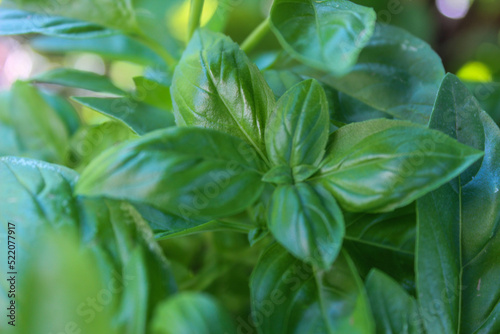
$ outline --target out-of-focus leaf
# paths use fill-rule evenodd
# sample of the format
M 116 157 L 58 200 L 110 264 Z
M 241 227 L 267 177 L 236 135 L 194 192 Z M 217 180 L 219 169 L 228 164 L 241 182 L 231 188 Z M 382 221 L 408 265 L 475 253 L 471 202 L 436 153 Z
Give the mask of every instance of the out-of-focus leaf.
M 70 143 L 72 156 L 72 167 L 81 172 L 91 161 L 108 148 L 115 146 L 127 140 L 133 139 L 138 137 L 127 127 L 119 122 L 109 121 L 100 124 L 83 127 L 73 136 Z
M 313 268 L 290 255 L 279 244 L 273 244 L 262 254 L 250 280 L 254 322 L 260 334 L 293 334 L 312 333 L 367 334 L 374 333 L 374 325 L 369 305 L 362 282 L 357 273 L 354 265 L 346 253 L 342 252 L 329 271 L 320 271 Z
M 41 94 L 45 100 L 59 116 L 66 126 L 69 135 L 73 135 L 78 129 L 81 125 L 81 121 L 79 116 L 77 112 L 70 102 L 64 98 L 56 94 L 46 93 L 41 90 Z
M 136 99 L 153 106 L 171 112 L 173 111 L 172 99 L 170 93 L 170 87 L 166 86 L 158 81 L 145 77 L 136 77 L 133 79 L 136 87 L 135 88 L 134 97 Z
M 74 171 L 58 166 L 34 160 L 10 157 L 2 157 L 0 161 L 0 178 L 2 182 L 0 189 L 0 204 L 1 238 L 5 237 L 9 222 L 16 224 L 17 261 L 24 263 L 39 254 L 38 242 L 45 244 L 42 232 L 47 228 L 60 231 L 71 229 L 78 231 L 82 245 L 81 249 L 90 250 L 96 257 L 92 265 L 93 269 L 99 267 L 101 277 L 104 281 L 109 292 L 100 297 L 101 292 L 87 296 L 79 300 L 78 308 L 72 307 L 71 314 L 84 318 L 86 324 L 96 317 L 97 310 L 106 306 L 116 308 L 112 321 L 106 321 L 123 333 L 141 333 L 146 331 L 152 310 L 157 303 L 170 295 L 176 289 L 168 263 L 153 238 L 153 234 L 140 214 L 129 203 L 97 199 L 93 200 L 73 196 L 73 187 L 79 177 Z M 55 311 L 42 306 L 50 300 L 55 309 L 64 306 L 65 292 L 60 296 L 57 294 L 37 304 L 33 303 L 34 296 L 50 291 L 35 291 L 31 294 L 22 296 L 28 300 L 27 304 L 38 312 Z M 53 273 L 40 267 L 36 274 L 25 276 L 36 279 L 29 286 L 36 286 L 44 272 L 60 276 L 59 270 Z M 86 298 L 97 298 L 99 308 L 95 309 Z M 78 276 L 78 283 L 69 280 L 68 284 L 81 284 L 83 275 Z M 42 261 L 36 261 L 42 265 L 46 265 L 52 256 Z M 65 267 L 66 263 L 62 260 L 53 265 Z M 24 324 L 28 326 L 42 326 L 36 322 Z M 73 293 L 78 294 L 80 290 L 76 287 Z M 39 333 L 35 328 L 32 333 Z
M 184 292 L 176 295 L 159 305 L 157 309 L 151 326 L 153 334 L 236 334 L 236 329 L 235 325 L 230 315 L 217 301 L 208 295 L 199 293 Z
M 148 48 L 140 43 L 130 38 L 123 35 L 108 36 L 83 39 L 70 39 L 54 37 L 42 37 L 34 38 L 31 42 L 31 46 L 36 50 L 43 53 L 62 53 L 85 52 L 94 53 L 107 59 L 128 61 L 144 65 L 158 66 L 158 64 L 162 64 L 162 60 L 158 55 Z
M 403 30 L 393 26 L 378 24 L 372 37 L 361 53 L 358 61 L 347 75 L 337 78 L 324 72 L 304 68 L 301 73 L 312 76 L 342 92 L 351 96 L 374 108 L 387 113 L 395 118 L 413 121 L 422 124 L 427 124 L 430 116 L 439 85 L 445 73 L 439 56 L 431 49 L 429 45 Z
M 108 77 L 91 72 L 83 71 L 67 68 L 56 68 L 58 69 L 51 70 L 38 75 L 32 78 L 31 81 L 36 82 L 46 83 L 84 89 L 97 92 L 109 93 L 117 95 L 125 95 L 125 92 L 114 85 Z
M 289 89 L 303 80 L 299 75 L 291 71 L 283 70 L 267 70 L 262 73 L 264 77 L 274 94 L 276 99 L 278 99 Z
M 64 122 L 46 101 L 36 88 L 25 82 L 19 81 L 13 84 L 10 94 L 10 102 L 8 107 L 8 111 L 10 120 L 10 125 L 14 133 L 14 137 L 16 142 L 17 152 L 9 152 L 12 154 L 44 160 L 50 162 L 64 163 L 66 161 L 68 152 L 68 130 Z
M 97 25 L 86 22 L 69 19 L 67 18 L 34 13 L 20 10 L 2 8 L 0 11 L 0 35 L 15 35 L 35 33 L 68 38 L 86 38 L 99 37 L 114 34 L 113 30 L 107 29 Z
M 89 333 L 120 333 L 113 323 L 113 315 L 116 310 L 115 300 L 120 296 L 113 289 L 112 283 L 105 280 L 105 276 L 100 271 L 97 255 L 89 249 L 81 249 L 77 235 L 77 230 L 73 228 L 68 228 L 56 231 L 47 225 L 43 225 L 37 234 L 37 238 L 32 238 L 30 246 L 30 253 L 16 252 L 16 263 L 15 298 L 11 299 L 16 301 L 15 327 L 7 324 L 10 319 L 6 318 L 0 325 L 1 333 L 27 333 L 40 334 L 73 331 L 79 331 Z M 15 231 L 25 228 L 18 225 L 29 223 L 24 221 L 18 221 Z M 26 241 L 14 234 L 16 245 Z M 1 236 L 6 245 L 7 236 L 3 230 Z
M 65 4 L 59 3 L 55 4 L 50 0 L 2 0 L 2 7 L 29 11 L 46 16 L 60 16 L 94 23 L 106 27 L 113 28 L 130 33 L 139 33 L 140 31 L 137 25 L 135 14 L 130 2 L 126 0 L 107 1 L 85 0 L 77 2 L 73 1 Z
M 270 16 L 271 27 L 283 47 L 294 57 L 308 65 L 328 72 L 338 76 L 348 73 L 355 63 L 360 52 L 373 34 L 377 14 L 371 8 L 360 6 L 346 0 L 327 0 L 323 1 L 303 0 L 290 1 L 286 0 L 274 0 Z
M 260 195 L 263 189 L 261 178 L 262 162 L 250 146 L 238 138 L 212 130 L 194 127 L 176 127 L 149 134 L 140 139 L 109 150 L 93 161 L 83 173 L 78 185 L 77 192 L 90 196 L 103 196 L 147 204 L 168 213 L 173 213 L 184 218 L 199 217 L 208 219 L 229 216 L 243 210 L 252 204 Z
M 465 82 L 465 84 L 473 94 L 476 99 L 480 104 L 483 110 L 485 110 L 493 119 L 497 124 L 500 124 L 500 83 L 494 82 Z
M 175 123 L 173 114 L 165 110 L 160 109 L 138 101 L 131 97 L 109 98 L 83 97 L 73 97 L 73 100 L 114 119 L 122 122 L 137 134 L 142 135 L 155 130 L 173 126 Z

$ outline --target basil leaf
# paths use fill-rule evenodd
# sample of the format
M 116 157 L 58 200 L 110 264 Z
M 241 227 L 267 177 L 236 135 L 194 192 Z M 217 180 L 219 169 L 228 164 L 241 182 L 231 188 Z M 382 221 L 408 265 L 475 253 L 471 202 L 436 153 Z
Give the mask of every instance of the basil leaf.
M 111 121 L 107 121 L 100 124 L 92 125 L 81 127 L 77 133 L 70 140 L 72 163 L 71 167 L 80 172 L 95 158 L 104 151 L 110 147 L 115 146 L 123 142 L 138 137 L 129 128 L 119 122 Z
M 496 82 L 463 82 L 469 89 L 480 104 L 483 110 L 487 112 L 497 124 L 500 124 L 500 83 Z
M 214 218 L 230 215 L 241 211 L 253 203 L 260 195 L 264 185 L 260 182 L 262 162 L 251 147 L 237 138 L 226 134 L 207 129 L 182 127 L 168 129 L 151 133 L 136 141 L 109 150 L 92 162 L 83 173 L 76 190 L 81 194 L 125 199 L 150 205 L 160 210 L 179 215 L 185 219 L 191 217 Z
M 337 257 L 341 247 L 344 234 L 344 223 L 342 213 L 335 200 L 329 193 L 320 187 L 313 187 L 306 183 L 300 183 L 293 185 L 287 185 L 279 186 L 274 192 L 268 210 L 268 224 L 273 236 L 291 253 L 303 261 L 320 267 L 327 270 Z
M 97 25 L 86 22 L 68 19 L 63 17 L 52 16 L 19 10 L 2 8 L 0 11 L 0 35 L 15 35 L 35 33 L 70 38 L 90 38 L 98 36 L 104 36 L 114 34 L 115 32 Z
M 324 89 L 314 80 L 306 80 L 292 87 L 280 98 L 273 113 L 270 118 L 266 130 L 266 147 L 269 159 L 274 165 L 288 165 L 292 167 L 304 165 L 318 165 L 323 157 L 325 148 L 328 138 L 328 129 L 329 119 L 328 106 Z
M 104 264 L 108 271 L 115 270 L 111 275 L 118 275 L 124 288 L 121 297 L 117 302 L 118 309 L 116 313 L 116 317 L 123 333 L 131 334 L 148 332 L 149 324 L 152 317 L 152 312 L 159 303 L 176 291 L 176 286 L 169 262 L 165 258 L 161 248 L 154 240 L 154 236 L 146 222 L 130 203 L 97 199 L 93 200 L 85 199 L 80 199 L 79 204 L 85 220 L 84 231 L 88 232 L 82 236 L 88 244 L 96 244 L 105 249 Z
M 387 121 L 371 121 L 356 123 L 345 126 L 334 132 L 332 141 L 320 171 L 313 179 L 322 183 L 336 198 L 343 207 L 349 211 L 386 212 L 408 204 L 426 193 L 435 189 L 458 175 L 483 155 L 483 153 L 460 143 L 439 132 L 411 124 L 386 120 Z M 382 124 L 390 126 L 391 123 L 395 126 L 371 134 L 364 132 Z M 346 140 L 349 136 L 351 140 L 346 144 Z
M 498 228 L 500 200 L 498 194 L 500 187 L 500 179 L 498 175 L 500 131 L 488 115 L 482 111 L 478 103 L 458 78 L 450 74 L 443 81 L 430 122 L 430 127 L 440 130 L 456 138 L 461 142 L 485 150 L 485 155 L 482 161 L 473 165 L 458 177 L 418 201 L 417 278 L 417 288 L 426 328 L 430 332 L 450 333 L 459 331 L 493 333 L 500 330 L 498 319 L 500 312 L 498 293 L 498 279 L 500 272 L 497 255 L 500 250 L 500 236 Z
M 171 113 L 138 101 L 131 97 L 109 98 L 83 97 L 72 97 L 73 100 L 83 105 L 121 122 L 126 125 L 137 134 L 142 135 L 155 130 L 169 127 L 175 125 L 174 118 Z
M 113 322 L 113 314 L 116 309 L 113 300 L 117 295 L 111 292 L 110 284 L 117 286 L 114 280 L 110 281 L 103 275 L 98 265 L 98 255 L 90 249 L 82 249 L 75 229 L 54 230 L 47 226 L 43 226 L 38 232 L 37 237 L 32 240 L 30 246 L 30 253 L 15 252 L 17 274 L 15 284 L 16 318 L 14 322 L 15 328 L 6 322 L 12 320 L 7 317 L 0 325 L 1 333 L 52 333 L 62 330 L 112 334 L 120 332 Z M 2 283 L 0 289 L 12 295 L 12 291 L 7 286 L 1 287 Z M 98 312 L 89 305 L 89 299 L 95 301 L 93 305 L 100 311 Z M 16 248 L 24 241 L 16 236 Z M 15 226 L 16 233 L 22 227 L 20 222 Z M 7 234 L 2 230 L 1 237 L 7 239 Z
M 78 129 L 81 125 L 81 121 L 80 117 L 78 113 L 71 103 L 66 99 L 58 95 L 41 91 L 40 92 L 44 99 L 58 115 L 65 125 L 69 134 L 69 135 L 73 135 Z
M 423 333 L 422 321 L 416 300 L 403 289 L 393 280 L 382 272 L 377 270 L 372 270 L 366 280 L 366 290 L 369 298 L 375 321 L 377 333 L 394 334 L 418 334 Z
M 84 89 L 96 92 L 110 93 L 117 95 L 122 95 L 126 94 L 125 92 L 114 85 L 108 77 L 91 72 L 77 70 L 66 68 L 58 68 L 35 76 L 30 80 L 33 82 L 37 82 L 53 84 Z
M 82 249 L 89 250 L 97 256 L 91 267 L 100 269 L 100 274 L 106 283 L 106 289 L 111 290 L 110 302 L 105 304 L 116 306 L 114 324 L 123 333 L 139 333 L 145 331 L 152 307 L 176 290 L 169 266 L 146 223 L 129 203 L 77 198 L 72 193 L 78 176 L 75 172 L 66 168 L 34 160 L 9 157 L 2 157 L 0 161 L 0 175 L 3 185 L 0 189 L 0 209 L 1 233 L 6 234 L 8 222 L 16 224 L 16 241 L 18 252 L 18 263 L 25 263 L 39 253 L 38 242 L 43 239 L 43 232 L 48 228 L 62 233 L 69 230 L 78 231 Z M 71 308 L 85 319 L 95 319 L 97 311 L 89 305 L 83 302 L 87 299 L 78 299 L 79 308 Z M 68 296 L 55 294 L 50 299 L 58 305 Z M 44 310 L 42 306 L 30 299 L 26 304 L 37 310 Z M 37 275 L 26 276 L 38 278 L 29 287 L 40 287 L 40 268 Z M 54 262 L 55 266 L 65 266 L 65 262 Z M 42 292 L 35 290 L 30 296 L 37 295 Z M 53 258 L 49 257 L 47 261 L 39 262 L 45 264 Z M 53 274 L 59 277 L 61 273 L 57 271 Z M 24 210 L 17 210 L 21 204 Z M 101 309 L 105 306 L 97 303 Z M 62 319 L 66 322 L 72 319 Z
M 143 77 L 136 77 L 133 78 L 136 88 L 134 93 L 135 99 L 143 102 L 155 107 L 172 112 L 173 110 L 172 99 L 170 93 L 170 87 L 163 84 L 155 80 L 149 78 Z
M 254 226 L 248 224 L 234 223 L 225 221 L 215 220 L 208 221 L 196 219 L 185 219 L 179 216 L 172 214 L 167 214 L 150 206 L 138 203 L 134 204 L 134 206 L 145 220 L 146 220 L 153 231 L 155 235 L 156 240 L 168 239 L 182 236 L 186 236 L 198 233 L 221 231 L 228 231 L 244 233 L 248 233 Z
M 102 26 L 116 29 L 131 33 L 138 33 L 140 31 L 135 20 L 135 14 L 131 5 L 127 0 L 107 1 L 104 2 L 92 0 L 84 0 L 77 3 L 73 2 L 66 5 L 59 4 L 55 5 L 49 0 L 3 0 L 2 7 L 29 11 L 47 16 L 60 16 L 94 23 Z
M 37 51 L 44 53 L 56 53 L 85 52 L 94 53 L 107 59 L 128 61 L 144 65 L 152 65 L 157 66 L 162 63 L 162 59 L 154 52 L 142 44 L 130 38 L 123 35 L 107 36 L 83 39 L 72 39 L 52 37 L 42 37 L 34 38 L 31 42 L 31 46 Z
M 291 71 L 285 70 L 267 70 L 262 73 L 266 81 L 273 92 L 277 100 L 288 90 L 303 80 L 299 75 Z
M 68 132 L 65 124 L 47 102 L 36 88 L 27 83 L 19 81 L 13 84 L 10 94 L 9 112 L 10 124 L 14 130 L 18 150 L 15 154 L 44 160 L 50 162 L 56 162 L 63 163 L 67 160 L 68 146 Z
M 160 304 L 156 310 L 152 325 L 152 333 L 157 334 L 175 334 L 179 333 L 214 334 L 232 334 L 236 333 L 236 328 L 229 314 L 218 302 L 208 295 L 200 293 L 184 292 L 173 297 Z
M 332 76 L 325 72 L 303 69 L 300 73 L 310 75 L 340 91 L 355 98 L 372 107 L 399 119 L 409 120 L 422 124 L 427 124 L 440 83 L 445 73 L 441 60 L 428 44 L 397 27 L 381 24 L 377 24 L 374 34 L 359 56 L 358 62 L 348 74 L 340 78 Z
M 78 226 L 78 209 L 71 193 L 78 176 L 75 172 L 67 168 L 47 163 L 29 159 L 13 157 L 0 157 L 0 178 L 2 182 L 0 189 L 0 217 L 2 226 L 7 230 L 7 222 L 15 223 L 19 227 L 16 231 L 17 238 L 25 243 L 17 243 L 21 259 L 29 253 L 22 250 L 23 245 L 28 247 L 38 234 L 38 230 L 46 226 L 57 228 Z M 22 206 L 23 210 L 18 209 Z
M 260 334 L 338 333 L 374 333 L 374 325 L 363 285 L 349 256 L 344 252 L 339 256 L 330 271 L 318 271 L 290 255 L 279 244 L 273 244 L 262 254 L 257 265 L 252 274 L 250 281 L 254 323 Z
M 271 22 L 271 27 L 284 49 L 294 57 L 308 65 L 322 70 L 326 69 L 329 73 L 338 76 L 348 73 L 355 63 L 360 52 L 372 35 L 376 19 L 376 15 L 373 9 L 355 4 L 346 0 L 328 0 L 324 1 L 302 0 L 291 1 L 285 0 L 275 0 L 270 14 Z
M 410 292 L 414 292 L 415 288 L 414 260 L 416 233 L 416 225 L 415 206 L 413 204 L 388 213 L 378 214 L 356 213 L 344 213 L 346 228 L 346 233 L 343 244 L 356 264 L 361 276 L 365 277 L 372 268 L 380 269 L 396 280 Z
M 274 96 L 257 67 L 252 63 L 238 45 L 222 34 L 200 30 L 195 33 L 175 71 L 171 89 L 173 100 L 176 120 L 178 125 L 191 125 L 212 128 L 235 136 L 247 141 L 257 152 L 265 160 L 264 132 L 269 111 L 273 109 L 275 103 Z

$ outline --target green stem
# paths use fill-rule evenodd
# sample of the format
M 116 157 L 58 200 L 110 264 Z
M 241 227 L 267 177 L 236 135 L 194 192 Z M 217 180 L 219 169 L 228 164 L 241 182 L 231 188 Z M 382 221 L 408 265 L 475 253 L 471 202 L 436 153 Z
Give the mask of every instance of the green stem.
M 268 17 L 249 35 L 241 45 L 241 49 L 247 53 L 254 49 L 255 46 L 263 39 L 270 29 L 270 18 Z
M 188 27 L 188 41 L 190 40 L 195 31 L 199 28 L 204 2 L 204 0 L 191 0 L 191 3 Z

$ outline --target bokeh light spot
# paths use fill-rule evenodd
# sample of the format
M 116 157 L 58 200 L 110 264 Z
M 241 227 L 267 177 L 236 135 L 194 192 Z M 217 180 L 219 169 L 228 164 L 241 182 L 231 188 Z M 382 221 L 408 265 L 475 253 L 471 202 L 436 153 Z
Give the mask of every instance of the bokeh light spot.
M 471 0 L 436 0 L 436 4 L 439 11 L 445 16 L 452 19 L 460 19 L 466 16 L 468 12 L 471 5 Z
M 457 76 L 461 79 L 466 81 L 483 82 L 492 82 L 492 74 L 490 70 L 484 63 L 478 62 L 468 62 L 457 72 Z

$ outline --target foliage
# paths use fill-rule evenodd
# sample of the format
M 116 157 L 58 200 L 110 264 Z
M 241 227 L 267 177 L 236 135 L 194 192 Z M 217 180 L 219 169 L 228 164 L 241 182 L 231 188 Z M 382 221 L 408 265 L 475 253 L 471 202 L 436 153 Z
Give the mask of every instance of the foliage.
M 19 82 L 0 95 L 0 206 L 1 240 L 6 243 L 10 222 L 16 225 L 18 281 L 18 329 L 23 333 L 66 332 L 80 330 L 84 333 L 298 333 L 500 333 L 500 233 L 500 130 L 488 113 L 495 102 L 491 97 L 478 101 L 478 84 L 464 83 L 453 74 L 446 74 L 440 58 L 427 43 L 397 26 L 379 23 L 374 9 L 346 0 L 275 0 L 263 22 L 240 44 L 222 32 L 239 10 L 219 1 L 210 18 L 203 18 L 212 1 L 192 0 L 189 18 L 181 33 L 165 23 L 188 4 L 183 1 L 108 1 L 80 0 L 55 6 L 51 1 L 3 0 L 0 9 L 0 34 L 8 35 L 26 34 L 36 51 L 62 54 L 74 51 L 92 52 L 110 61 L 118 59 L 144 66 L 143 75 L 133 78 L 134 88 L 126 90 L 107 76 L 68 68 L 57 68 Z M 105 121 L 90 124 L 80 117 L 82 108 L 103 114 Z M 258 47 L 264 38 L 273 38 L 275 47 L 270 51 Z M 3 280 L 0 298 L 8 304 L 8 285 Z M 17 332 L 3 320 L 0 327 L 4 333 Z M 46 92 L 46 85 L 61 87 L 56 94 Z

